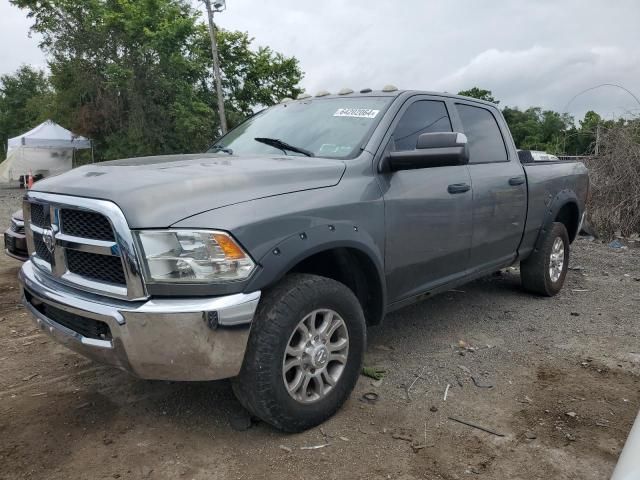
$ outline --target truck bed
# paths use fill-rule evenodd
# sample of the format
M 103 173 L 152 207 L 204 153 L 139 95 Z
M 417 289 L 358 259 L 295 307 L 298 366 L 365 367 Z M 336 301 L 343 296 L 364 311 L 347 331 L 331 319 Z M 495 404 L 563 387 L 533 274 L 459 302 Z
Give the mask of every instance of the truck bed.
M 573 196 L 581 211 L 583 211 L 587 196 L 589 181 L 587 168 L 582 162 L 558 160 L 560 161 L 553 161 L 522 163 L 527 180 L 528 196 L 525 230 L 519 251 L 519 257 L 525 257 L 533 249 L 540 230 L 553 208 L 552 202 L 566 195 Z M 568 233 L 572 241 L 577 234 L 577 224 L 575 230 Z

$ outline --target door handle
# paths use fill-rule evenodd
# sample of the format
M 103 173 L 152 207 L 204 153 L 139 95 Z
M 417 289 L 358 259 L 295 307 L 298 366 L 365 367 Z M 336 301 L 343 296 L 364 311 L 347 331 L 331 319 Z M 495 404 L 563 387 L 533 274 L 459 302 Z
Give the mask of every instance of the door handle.
M 454 194 L 463 193 L 469 191 L 471 188 L 471 186 L 465 183 L 457 183 L 459 184 L 454 184 L 448 185 L 447 190 L 450 194 Z
M 520 176 L 518 176 L 510 178 L 509 181 L 509 185 L 515 186 L 524 184 L 526 179 L 524 175 Z

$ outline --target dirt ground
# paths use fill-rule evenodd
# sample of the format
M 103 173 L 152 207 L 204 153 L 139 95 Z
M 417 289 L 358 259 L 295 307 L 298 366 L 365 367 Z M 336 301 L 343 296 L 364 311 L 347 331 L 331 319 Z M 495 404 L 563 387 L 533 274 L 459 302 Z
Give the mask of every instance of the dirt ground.
M 320 428 L 289 436 L 258 422 L 246 431 L 234 430 L 230 422 L 242 412 L 227 382 L 203 383 L 152 382 L 135 379 L 116 369 L 100 366 L 61 347 L 38 331 L 20 304 L 16 277 L 20 263 L 0 254 L 0 478 L 61 479 L 258 479 L 262 478 L 317 479 L 604 479 L 609 477 L 640 405 L 640 248 L 617 250 L 581 239 L 574 243 L 569 277 L 561 294 L 551 299 L 532 296 L 521 291 L 517 270 L 511 269 L 390 315 L 383 326 L 371 329 L 366 364 L 388 370 L 380 385 L 363 376 L 347 404 Z M 7 213 L 19 207 L 21 193 L 16 190 L 0 191 L 0 227 L 7 228 Z M 493 430 L 502 437 L 449 420 L 452 416 Z M 361 400 L 368 391 L 379 395 L 375 404 Z

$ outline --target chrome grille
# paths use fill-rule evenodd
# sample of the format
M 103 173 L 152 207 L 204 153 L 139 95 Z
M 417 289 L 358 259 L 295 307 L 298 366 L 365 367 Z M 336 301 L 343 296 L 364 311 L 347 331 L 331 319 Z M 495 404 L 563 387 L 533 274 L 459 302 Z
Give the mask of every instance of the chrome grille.
M 32 224 L 41 227 L 46 227 L 47 223 L 45 212 L 45 208 L 43 204 L 33 203 L 31 206 L 31 215 L 30 219 Z
M 148 298 L 142 279 L 131 232 L 120 209 L 112 202 L 30 191 L 27 195 L 24 206 L 25 230 L 30 257 L 36 267 L 62 282 L 84 290 L 112 297 L 136 300 Z
M 114 241 L 115 239 L 112 228 L 107 218 L 100 214 L 86 211 L 69 209 L 61 209 L 61 230 L 63 233 L 79 237 L 93 239 L 108 241 Z
M 34 233 L 33 238 L 35 249 L 36 255 L 46 262 L 50 264 L 53 262 L 53 256 L 44 243 L 42 234 L 38 233 Z
M 120 257 L 83 252 L 78 250 L 67 249 L 66 254 L 67 266 L 69 271 L 98 281 L 116 284 L 126 284 L 123 267 Z

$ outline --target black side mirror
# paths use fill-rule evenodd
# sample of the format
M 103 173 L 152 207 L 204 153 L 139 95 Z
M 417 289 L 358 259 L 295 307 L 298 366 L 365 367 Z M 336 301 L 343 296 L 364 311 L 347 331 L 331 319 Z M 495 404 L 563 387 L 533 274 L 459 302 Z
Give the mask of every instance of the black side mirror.
M 428 168 L 447 166 L 466 165 L 469 161 L 468 140 L 464 134 L 455 132 L 422 133 L 418 138 L 415 150 L 389 152 L 381 163 L 380 171 L 393 171 Z

